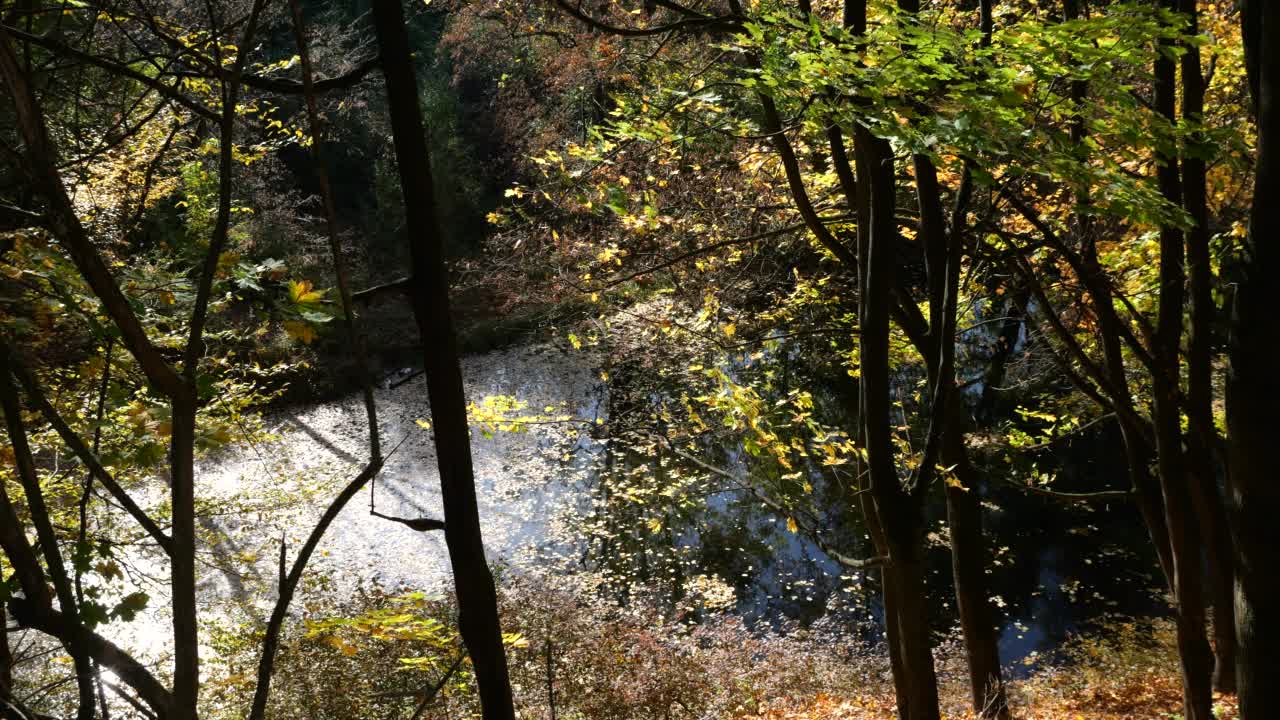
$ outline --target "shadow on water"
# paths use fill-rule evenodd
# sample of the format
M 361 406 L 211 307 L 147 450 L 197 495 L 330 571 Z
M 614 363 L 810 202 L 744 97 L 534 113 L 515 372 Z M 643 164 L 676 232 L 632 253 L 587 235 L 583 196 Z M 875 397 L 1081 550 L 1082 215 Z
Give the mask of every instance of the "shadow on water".
M 734 588 L 735 610 L 749 625 L 779 628 L 816 624 L 878 641 L 882 633 L 878 572 L 849 572 L 826 555 L 816 544 L 787 528 L 787 520 L 747 493 L 729 488 L 708 488 L 694 507 L 665 510 L 660 521 L 636 513 L 616 498 L 637 492 L 637 475 L 654 475 L 655 488 L 670 480 L 679 465 L 635 438 L 608 440 L 595 477 L 596 513 L 608 515 L 596 527 L 583 559 L 612 579 L 615 595 L 624 601 L 645 586 L 659 586 L 656 596 L 678 616 L 688 604 L 691 578 L 713 575 Z M 1087 632 L 1109 617 L 1148 617 L 1168 614 L 1156 563 L 1142 520 L 1132 504 L 1091 505 L 1067 504 L 1022 491 L 996 480 L 1007 468 L 990 461 L 987 484 L 970 490 L 981 494 L 989 552 L 989 589 L 998 624 L 1001 656 L 1015 674 L 1030 670 L 1038 659 L 1050 657 L 1070 636 Z M 1056 472 L 1055 489 L 1078 492 L 1126 487 L 1127 475 L 1117 436 L 1104 429 L 1064 445 L 1042 463 Z M 927 581 L 935 614 L 927 620 L 940 634 L 956 627 L 951 564 L 941 492 L 927 509 Z M 830 511 L 826 517 L 845 554 L 865 557 L 873 554 L 859 513 Z M 752 471 L 741 446 L 706 448 L 704 453 L 745 478 Z M 827 483 L 820 472 L 810 473 L 815 495 L 822 504 Z M 833 497 L 824 507 L 837 509 L 839 501 Z

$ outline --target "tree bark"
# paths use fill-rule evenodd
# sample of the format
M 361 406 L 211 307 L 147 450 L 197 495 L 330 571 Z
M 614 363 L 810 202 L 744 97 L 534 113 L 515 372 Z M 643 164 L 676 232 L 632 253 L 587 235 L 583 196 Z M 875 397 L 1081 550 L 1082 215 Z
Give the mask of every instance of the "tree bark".
M 383 64 L 398 169 L 404 202 L 412 266 L 411 302 L 425 348 L 424 360 L 446 524 L 445 534 L 453 570 L 458 603 L 460 631 L 473 662 L 485 720 L 513 720 L 514 710 L 500 627 L 495 586 L 485 557 L 474 483 L 465 397 L 448 292 L 448 276 L 436 217 L 429 157 L 418 99 L 418 89 L 400 0 L 373 0 L 372 15 Z
M 889 322 L 892 280 L 895 275 L 896 202 L 893 157 L 887 142 L 867 134 L 854 140 L 866 143 L 867 178 L 859 183 L 866 183 L 870 194 L 870 227 L 864 265 L 860 320 L 861 389 L 863 413 L 862 424 L 866 447 L 871 495 L 884 532 L 891 563 L 884 570 L 886 601 L 886 623 L 895 623 L 906 697 L 898 699 L 904 720 L 938 720 L 940 715 L 925 594 L 922 558 L 922 520 L 919 503 L 902 485 L 895 469 L 890 418 Z M 898 607 L 891 613 L 890 599 Z
M 1280 356 L 1280 292 L 1280 208 L 1275 199 L 1280 196 L 1280 3 L 1247 0 L 1242 11 L 1246 56 L 1257 114 L 1258 142 L 1253 203 L 1248 233 L 1239 256 L 1230 327 L 1227 397 L 1229 507 L 1236 554 L 1236 586 L 1237 684 L 1242 720 L 1262 720 L 1280 716 L 1280 601 L 1280 524 L 1275 521 L 1280 504 L 1280 485 L 1275 468 L 1275 443 L 1280 434 L 1280 420 L 1276 410 L 1280 397 L 1280 375 L 1275 368 L 1275 358 Z
M 1213 612 L 1214 657 L 1213 686 L 1220 691 L 1235 690 L 1234 577 L 1231 541 L 1225 517 L 1224 502 L 1218 487 L 1213 448 L 1219 442 L 1212 418 L 1212 330 L 1217 309 L 1212 298 L 1213 279 L 1209 246 L 1210 237 L 1205 154 L 1207 149 L 1203 133 L 1195 132 L 1188 139 L 1182 166 L 1183 204 L 1194 224 L 1186 233 L 1187 263 L 1190 285 L 1190 321 L 1187 352 L 1188 366 L 1187 412 L 1192 430 L 1186 436 L 1187 458 L 1192 486 L 1193 503 L 1208 557 L 1209 580 Z M 1182 115 L 1185 122 L 1203 122 L 1205 88 L 1199 45 L 1184 41 L 1181 59 Z M 1185 31 L 1192 36 L 1199 31 L 1197 0 L 1179 0 L 1179 9 L 1191 23 Z
M 1182 447 L 1181 410 L 1178 398 L 1185 277 L 1183 231 L 1167 225 L 1160 227 L 1159 308 L 1154 340 L 1153 407 L 1158 471 L 1164 502 L 1164 515 L 1170 542 L 1178 643 L 1182 673 L 1185 720 L 1212 720 L 1211 655 L 1205 631 L 1199 526 L 1192 509 L 1188 475 Z M 1154 68 L 1154 109 L 1171 123 L 1175 123 L 1176 65 L 1169 53 L 1174 45 L 1171 40 L 1160 40 Z M 1156 159 L 1157 184 L 1165 200 L 1180 206 L 1182 195 L 1176 155 L 1161 152 Z M 1173 0 L 1161 0 L 1166 9 L 1177 9 Z

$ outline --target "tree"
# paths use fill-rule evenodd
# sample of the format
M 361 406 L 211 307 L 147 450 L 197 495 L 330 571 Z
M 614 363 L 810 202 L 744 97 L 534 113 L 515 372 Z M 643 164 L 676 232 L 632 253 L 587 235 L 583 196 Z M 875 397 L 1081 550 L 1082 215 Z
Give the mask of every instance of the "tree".
M 22 199 L 39 210 L 16 213 L 22 224 L 6 276 L 28 297 L 50 294 L 62 298 L 68 321 L 52 330 L 55 339 L 88 335 L 105 342 L 97 426 L 91 445 L 67 416 L 66 398 L 48 393 L 28 363 L 47 351 L 21 311 L 4 315 L 2 398 L 8 433 L 31 520 L 24 520 L 6 494 L 3 498 L 4 556 L 24 594 L 7 598 L 9 614 L 22 629 L 38 631 L 62 643 L 74 663 L 79 690 L 78 715 L 90 718 L 107 703 L 100 685 L 94 695 L 94 666 L 108 669 L 124 684 L 112 690 L 142 713 L 161 718 L 196 718 L 198 711 L 200 643 L 196 577 L 196 451 L 232 436 L 220 422 L 241 423 L 236 409 L 263 400 L 215 368 L 232 368 L 224 356 L 210 357 L 209 344 L 225 339 L 225 329 L 208 330 L 242 291 L 263 291 L 260 283 L 273 274 L 275 265 L 241 266 L 233 249 L 234 171 L 261 156 L 234 141 L 245 107 L 241 90 L 254 83 L 287 94 L 302 88 L 247 73 L 249 52 L 237 49 L 254 45 L 265 3 L 259 0 L 239 19 L 229 22 L 211 5 L 203 17 L 210 25 L 181 41 L 182 25 L 171 19 L 133 16 L 116 7 L 102 10 L 124 37 L 106 34 L 95 55 L 63 43 L 49 30 L 47 7 L 15 7 L 0 26 L 0 72 L 15 120 L 16 145 L 5 136 L 5 159 L 25 174 L 33 191 Z M 140 199 L 125 198 L 116 237 L 84 222 L 62 169 L 70 165 L 92 175 L 92 162 L 144 136 L 183 111 L 215 128 L 210 137 L 217 160 L 213 176 L 195 167 L 189 189 L 192 252 L 172 254 L 177 273 L 151 277 L 161 288 L 139 288 L 126 263 L 114 260 L 120 235 L 127 237 L 152 202 L 148 195 L 185 121 L 180 118 L 159 146 L 159 157 L 143 167 Z M 96 552 L 86 536 L 91 489 L 99 484 L 143 532 L 141 545 L 168 562 L 173 620 L 171 689 L 151 669 L 93 630 L 109 617 L 130 617 L 149 601 L 146 593 L 133 592 L 112 609 L 80 590 Z M 63 113 L 57 92 L 49 92 L 42 66 L 52 58 L 90 69 L 79 76 L 135 95 L 132 106 L 107 122 L 107 133 L 86 153 L 53 143 L 50 125 L 67 117 L 101 123 L 98 114 Z M 89 473 L 79 504 L 78 532 L 69 538 L 51 522 L 50 488 L 34 459 L 19 386 L 27 404 Z M 136 458 L 100 455 L 103 406 L 110 385 L 126 387 L 141 418 L 160 413 L 164 420 L 145 426 L 143 447 Z M 339 494 L 314 528 L 282 587 L 272 619 L 277 631 L 313 550 L 333 518 L 382 466 L 376 456 Z M 321 293 L 303 281 L 287 285 L 283 326 L 306 329 L 328 319 Z M 164 453 L 154 436 L 168 440 L 165 468 L 171 495 L 166 517 L 136 500 L 133 473 L 151 473 Z M 118 538 L 97 537 L 100 573 L 120 573 L 110 553 Z M 40 530 L 40 552 L 37 556 L 22 531 L 28 522 Z M 269 676 L 275 639 L 270 633 L 262 658 Z M 110 353 L 118 342 L 127 349 L 135 365 Z M 39 247 L 45 233 L 58 243 L 57 251 Z M 60 548 L 70 541 L 72 562 L 62 561 Z M 131 62 L 148 62 L 155 73 L 138 72 Z M 363 75 L 364 70 L 323 88 L 332 89 Z M 46 591 L 46 576 L 57 589 L 56 598 Z M 113 56 L 127 46 L 128 63 Z M 350 329 L 350 302 L 343 304 Z M 111 378 L 114 365 L 125 370 Z
M 411 301 L 424 349 L 424 362 L 444 505 L 444 530 L 450 554 L 459 606 L 459 628 L 475 668 L 485 720 L 501 720 L 515 718 L 493 579 L 486 560 L 475 492 L 465 397 L 449 300 L 449 280 L 435 216 L 435 198 L 416 81 L 400 0 L 377 0 L 373 6 L 373 18 L 384 69 L 401 190 L 406 210 L 406 232 L 412 258 L 410 288 Z
M 1272 515 L 1280 497 L 1269 446 L 1278 429 L 1274 403 L 1280 392 L 1276 374 L 1269 365 L 1280 349 L 1280 330 L 1275 313 L 1274 273 L 1280 265 L 1280 213 L 1272 200 L 1280 190 L 1280 55 L 1280 5 L 1255 1 L 1245 3 L 1242 10 L 1243 34 L 1258 133 L 1253 199 L 1247 235 L 1239 251 L 1238 275 L 1231 307 L 1230 364 L 1227 379 L 1227 407 L 1230 507 L 1236 554 L 1236 630 L 1238 645 L 1237 679 L 1242 718 L 1253 720 L 1280 713 L 1280 692 L 1271 680 L 1280 670 L 1274 649 L 1280 640 L 1280 620 L 1276 611 L 1276 598 L 1280 596 L 1280 570 L 1274 549 L 1280 541 Z

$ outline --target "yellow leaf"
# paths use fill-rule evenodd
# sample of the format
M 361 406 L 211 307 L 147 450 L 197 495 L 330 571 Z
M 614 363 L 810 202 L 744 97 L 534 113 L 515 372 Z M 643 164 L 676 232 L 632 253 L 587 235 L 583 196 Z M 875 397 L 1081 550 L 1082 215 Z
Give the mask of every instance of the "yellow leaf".
M 798 532 L 798 525 L 795 519 L 789 516 L 786 523 L 788 531 L 794 534 Z
M 736 323 L 729 323 L 722 326 L 722 330 L 727 337 L 733 337 L 736 331 Z
M 305 344 L 309 344 L 314 341 L 317 335 L 313 327 L 306 322 L 298 321 L 287 321 L 283 323 L 284 329 L 289 336 Z
M 290 281 L 289 286 L 289 295 L 292 302 L 296 304 L 313 304 L 319 302 L 323 299 L 323 292 L 314 290 L 311 282 L 307 280 L 301 281 Z
M 344 655 L 351 656 L 357 653 L 358 649 L 352 644 L 347 642 L 341 638 L 334 635 L 325 636 L 325 642 L 335 648 L 341 651 Z

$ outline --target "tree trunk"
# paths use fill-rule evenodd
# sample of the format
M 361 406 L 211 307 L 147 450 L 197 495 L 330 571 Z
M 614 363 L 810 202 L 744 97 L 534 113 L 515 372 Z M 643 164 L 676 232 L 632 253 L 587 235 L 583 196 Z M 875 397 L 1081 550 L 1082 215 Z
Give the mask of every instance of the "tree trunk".
M 881 566 L 881 575 L 883 619 L 885 627 L 885 640 L 889 655 L 891 673 L 895 688 L 895 696 L 899 717 L 905 719 L 909 715 L 908 701 L 909 691 L 899 637 L 897 618 L 899 605 L 894 587 L 890 582 L 889 569 Z M 886 557 L 889 555 L 888 543 L 881 523 L 877 515 L 874 501 L 867 493 L 862 493 L 859 497 L 862 512 L 867 524 L 868 530 L 878 555 Z M 859 465 L 859 475 L 862 469 Z
M 1227 396 L 1229 506 L 1236 554 L 1236 584 L 1237 684 L 1242 720 L 1263 720 L 1280 716 L 1280 572 L 1280 525 L 1275 518 L 1280 505 L 1280 485 L 1275 468 L 1275 442 L 1280 433 L 1277 405 L 1280 401 L 1280 377 L 1275 368 L 1275 358 L 1280 355 L 1280 284 L 1280 204 L 1280 92 L 1280 3 L 1246 0 L 1242 14 L 1247 61 L 1257 112 L 1258 148 L 1253 203 L 1249 231 L 1240 255 L 1231 318 Z
M 1198 520 L 1192 510 L 1187 468 L 1183 458 L 1180 405 L 1178 399 L 1185 274 L 1183 232 L 1169 225 L 1160 228 L 1159 307 L 1155 337 L 1153 383 L 1153 410 L 1159 479 L 1164 500 L 1164 515 L 1170 542 L 1178 643 L 1182 672 L 1185 720 L 1212 720 L 1212 706 L 1210 650 L 1206 636 Z M 1176 70 L 1174 60 L 1166 52 L 1172 49 L 1172 41 L 1161 40 L 1154 68 L 1154 109 L 1171 123 L 1175 122 Z M 1176 155 L 1161 153 L 1156 158 L 1156 176 L 1162 196 L 1176 206 L 1183 201 Z M 1177 9 L 1173 0 L 1161 0 L 1166 9 Z
M 16 473 L 27 497 L 28 508 L 56 597 L 64 615 L 76 630 L 64 644 L 73 662 L 78 692 L 77 719 L 90 720 L 95 716 L 96 700 L 90 657 L 78 630 L 81 626 L 78 604 L 72 588 L 72 581 L 64 563 L 56 534 L 45 503 L 21 414 L 21 408 L 10 367 L 10 360 L 7 349 L 0 349 L 0 399 L 10 444 L 12 448 Z
M 1195 133 L 1188 140 L 1188 152 L 1182 160 L 1182 179 L 1184 206 L 1194 223 L 1186 235 L 1191 308 L 1188 341 L 1188 371 L 1187 414 L 1191 421 L 1191 430 L 1187 437 L 1187 457 L 1192 483 L 1193 502 L 1208 556 L 1210 591 L 1214 613 L 1213 621 L 1215 666 L 1213 677 L 1214 688 L 1225 691 L 1234 691 L 1235 657 L 1233 588 L 1234 576 L 1231 543 L 1213 461 L 1213 448 L 1218 440 L 1212 417 L 1212 327 L 1217 310 L 1212 297 L 1213 277 L 1210 261 L 1206 169 L 1203 134 Z M 1183 119 L 1196 122 L 1202 122 L 1205 90 L 1199 45 L 1184 42 L 1181 66 Z M 1179 0 L 1179 9 L 1189 20 L 1188 34 L 1198 33 L 1198 9 L 1196 0 Z
M 942 452 L 942 464 L 951 468 L 961 486 L 946 482 L 945 490 L 948 524 L 950 532 L 953 574 L 958 612 L 966 650 L 973 707 L 980 717 L 1005 719 L 1010 716 L 1000 665 L 997 632 L 990 606 L 985 563 L 987 548 L 983 534 L 979 488 L 979 474 L 969 461 L 960 424 L 960 409 L 953 406 Z
M 13 660 L 9 641 L 7 612 L 6 614 L 4 603 L 0 603 L 0 700 L 11 697 L 13 684 L 12 669 Z
M 176 718 L 193 719 L 197 716 L 199 674 L 197 601 L 195 587 L 194 451 L 196 404 L 193 394 L 184 392 L 172 399 L 171 471 L 172 541 L 171 568 L 172 618 L 174 649 L 173 709 Z
M 919 236 L 924 243 L 929 290 L 930 326 L 927 339 L 915 345 L 928 367 L 928 391 L 931 398 L 928 434 L 920 468 L 914 481 L 923 494 L 936 476 L 934 468 L 938 460 L 963 472 L 969 489 L 978 484 L 964 446 L 965 418 L 955 386 L 954 360 L 962 223 L 946 228 L 935 166 L 927 156 L 918 155 L 913 158 L 921 221 Z M 985 572 L 986 553 L 981 528 L 981 509 L 976 495 L 948 483 L 943 483 L 951 534 L 955 591 L 969 666 L 974 709 L 982 718 L 1008 717 L 1007 701 L 1002 687 L 997 640 L 988 605 Z M 910 12 L 916 9 L 913 3 L 899 2 Z M 961 180 L 961 188 L 966 188 L 972 177 Z
M 916 497 L 902 486 L 894 466 L 890 417 L 889 321 L 892 279 L 895 274 L 896 205 L 893 157 L 887 142 L 862 131 L 856 141 L 865 143 L 867 180 L 870 197 L 870 227 L 864 265 L 860 320 L 862 426 L 866 441 L 871 494 L 885 534 L 891 564 L 884 571 L 886 594 L 886 623 L 895 623 L 902 664 L 902 679 L 894 684 L 906 688 L 904 720 L 937 720 L 940 716 L 924 587 L 920 506 Z M 891 600 L 898 611 L 888 612 Z
M 445 516 L 445 534 L 453 569 L 461 634 L 473 663 L 485 720 L 513 720 L 514 710 L 498 614 L 494 582 L 485 557 L 474 482 L 465 396 L 448 296 L 448 278 L 436 216 L 429 157 L 418 99 L 418 89 L 400 0 L 374 0 L 372 14 L 386 78 L 388 102 L 412 261 L 411 301 L 424 348 L 424 361 Z

